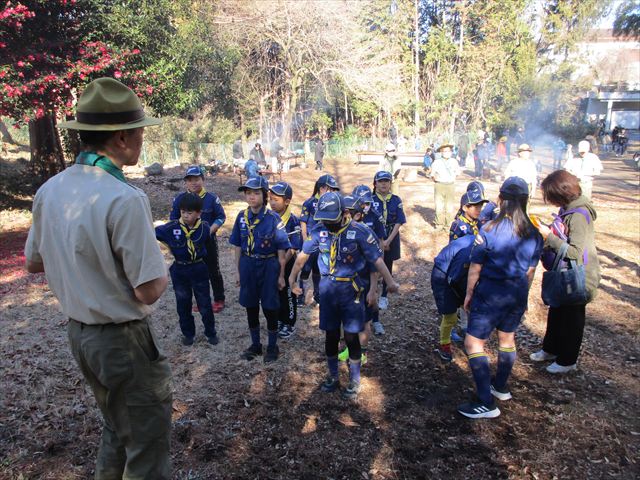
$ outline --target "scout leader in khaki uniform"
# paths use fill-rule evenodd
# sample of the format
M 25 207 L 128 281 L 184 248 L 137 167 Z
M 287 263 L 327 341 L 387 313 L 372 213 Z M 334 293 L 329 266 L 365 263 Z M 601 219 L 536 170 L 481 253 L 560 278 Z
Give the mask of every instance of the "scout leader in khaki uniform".
M 161 123 L 158 119 L 146 117 L 139 100 L 133 91 L 114 79 L 100 78 L 90 83 L 78 100 L 76 120 L 63 123 L 59 127 L 79 130 L 84 149 L 78 156 L 75 164 L 49 180 L 38 190 L 33 203 L 33 221 L 25 248 L 27 270 L 32 273 L 45 271 L 50 288 L 59 301 L 64 315 L 69 318 L 68 333 L 72 353 L 93 392 L 104 419 L 104 423 L 95 472 L 95 479 L 170 479 L 169 449 L 172 403 L 170 366 L 165 356 L 161 354 L 150 324 L 151 305 L 161 296 L 167 285 L 166 265 L 155 238 L 148 198 L 142 191 L 127 183 L 122 171 L 123 165 L 136 165 L 142 147 L 144 127 Z
M 435 228 L 448 231 L 449 227 L 455 216 L 455 210 L 457 206 L 457 202 L 455 198 L 455 182 L 460 170 L 458 163 L 452 156 L 453 143 L 444 142 L 436 151 L 440 153 L 440 157 L 435 160 L 432 165 L 431 175 L 434 180 Z

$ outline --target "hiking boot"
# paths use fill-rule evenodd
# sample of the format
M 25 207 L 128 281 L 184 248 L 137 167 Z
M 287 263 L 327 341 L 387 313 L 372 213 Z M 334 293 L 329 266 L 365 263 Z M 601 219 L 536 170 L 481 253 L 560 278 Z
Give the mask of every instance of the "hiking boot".
M 346 389 L 342 393 L 342 398 L 349 400 L 356 400 L 361 389 L 360 382 L 350 380 L 348 385 Z
M 186 346 L 190 346 L 194 344 L 194 337 L 189 337 L 183 336 L 182 339 L 182 345 Z
M 379 299 L 378 306 L 380 310 L 386 310 L 388 307 L 388 301 L 387 297 L 381 296 Z
M 339 388 L 339 379 L 331 376 L 327 376 L 325 380 L 323 382 L 320 387 L 320 390 L 325 393 L 331 393 L 335 391 Z
M 274 362 L 278 359 L 279 355 L 279 348 L 276 344 L 272 347 L 268 347 L 266 350 L 266 354 L 264 356 L 263 360 L 265 364 L 268 363 Z
M 490 404 L 485 404 L 477 402 L 470 402 L 460 405 L 457 409 L 459 413 L 468 418 L 476 419 L 485 418 L 495 418 L 500 415 L 500 411 L 494 402 Z
M 556 355 L 546 352 L 542 349 L 538 351 L 533 353 L 528 357 L 533 361 L 538 362 L 539 362 L 551 360 L 555 360 L 556 359 Z
M 385 330 L 383 324 L 379 321 L 377 322 L 372 322 L 373 329 L 375 335 L 380 336 L 385 334 Z
M 558 363 L 554 362 L 553 363 L 546 367 L 546 371 L 553 374 L 563 373 L 567 373 L 571 371 L 576 370 L 577 366 L 576 364 L 565 366 L 559 365 Z
M 439 356 L 442 361 L 448 363 L 452 362 L 453 359 L 451 350 L 446 348 L 443 348 L 443 346 L 441 346 L 436 350 Z
M 262 355 L 262 344 L 254 345 L 253 344 L 242 353 L 241 357 L 249 361 L 253 360 L 258 356 Z
M 338 360 L 344 362 L 346 362 L 349 357 L 349 351 L 348 347 L 347 347 L 338 354 Z
M 217 334 L 214 335 L 207 338 L 208 343 L 212 345 L 216 345 L 219 343 L 219 339 L 217 335 Z
M 219 300 L 221 301 L 214 301 L 212 307 L 214 313 L 218 313 L 222 311 L 225 307 L 225 301 L 223 300 Z
M 278 333 L 278 336 L 283 339 L 286 339 L 291 337 L 295 332 L 295 326 L 292 326 L 284 324 L 281 328 Z
M 498 399 L 502 401 L 504 401 L 512 399 L 512 396 L 509 390 L 506 386 L 500 389 L 499 389 L 492 384 L 491 383 L 490 390 L 491 394 Z

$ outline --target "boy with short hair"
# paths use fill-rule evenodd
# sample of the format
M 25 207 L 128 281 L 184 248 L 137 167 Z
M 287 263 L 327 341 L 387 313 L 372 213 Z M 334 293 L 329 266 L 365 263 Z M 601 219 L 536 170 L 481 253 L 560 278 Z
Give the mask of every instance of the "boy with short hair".
M 193 193 L 187 193 L 182 195 L 177 206 L 180 212 L 180 220 L 173 220 L 164 225 L 156 227 L 156 238 L 167 245 L 176 260 L 169 269 L 176 298 L 176 304 L 180 327 L 183 335 L 182 343 L 186 346 L 193 345 L 195 336 L 195 329 L 194 318 L 192 314 L 192 295 L 195 297 L 209 343 L 215 346 L 218 342 L 215 326 L 215 319 L 209 291 L 209 272 L 204 259 L 207 254 L 206 246 L 210 239 L 210 228 L 208 222 L 200 220 L 203 201 L 199 196 Z
M 202 200 L 201 219 L 210 226 L 210 234 L 206 249 L 206 254 L 203 259 L 206 264 L 214 298 L 213 309 L 214 313 L 219 313 L 224 307 L 225 303 L 224 284 L 219 264 L 218 246 L 216 233 L 226 220 L 226 216 L 219 198 L 215 193 L 206 191 L 204 187 L 204 176 L 201 169 L 197 164 L 188 168 L 184 177 L 186 192 L 181 193 L 174 199 L 169 219 L 177 221 L 180 217 L 179 203 L 186 193 L 192 193 L 198 195 Z

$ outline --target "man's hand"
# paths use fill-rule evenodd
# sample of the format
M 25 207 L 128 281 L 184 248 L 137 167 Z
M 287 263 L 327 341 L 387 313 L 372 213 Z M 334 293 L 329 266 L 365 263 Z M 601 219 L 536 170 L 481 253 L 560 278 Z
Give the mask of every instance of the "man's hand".
M 387 291 L 390 293 L 396 293 L 399 291 L 400 287 L 399 283 L 395 281 L 391 282 L 393 283 L 387 284 Z

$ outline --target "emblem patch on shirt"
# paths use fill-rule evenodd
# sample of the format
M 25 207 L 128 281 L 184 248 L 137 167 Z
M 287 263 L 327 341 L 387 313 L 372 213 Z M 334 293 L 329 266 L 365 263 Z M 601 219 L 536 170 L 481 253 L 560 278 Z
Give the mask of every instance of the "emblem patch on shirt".
M 181 234 L 181 229 L 174 229 L 173 231 L 173 235 L 177 237 L 179 237 Z
M 277 229 L 285 229 L 285 227 L 282 221 L 280 221 L 277 226 Z
M 319 235 L 321 238 L 328 237 L 328 232 L 326 231 L 321 231 L 320 230 Z
M 245 220 L 244 217 L 240 217 L 240 219 L 239 220 L 241 225 L 244 225 L 245 224 Z
M 474 245 L 479 245 L 483 244 L 484 241 L 481 235 L 479 234 L 475 236 Z
M 379 202 L 373 202 L 373 206 L 376 207 L 380 206 L 379 205 Z
M 463 232 L 467 230 L 467 227 L 465 225 L 461 225 L 460 228 Z
M 353 231 L 347 231 L 346 238 L 350 240 L 351 240 L 355 239 L 356 235 L 356 231 L 351 230 Z
M 370 244 L 374 244 L 376 241 L 374 237 L 370 234 L 367 239 L 367 242 Z

